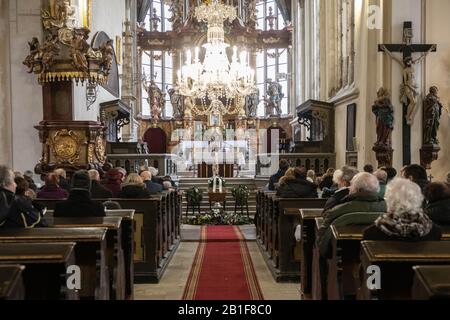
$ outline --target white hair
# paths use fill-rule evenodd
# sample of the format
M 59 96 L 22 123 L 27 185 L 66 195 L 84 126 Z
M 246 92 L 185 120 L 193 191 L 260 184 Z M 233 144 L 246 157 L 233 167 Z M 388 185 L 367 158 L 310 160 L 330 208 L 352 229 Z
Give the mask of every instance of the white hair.
M 380 187 L 378 179 L 373 175 L 369 173 L 363 172 L 356 174 L 353 178 L 351 182 L 350 191 L 350 193 L 365 192 L 370 192 L 377 193 L 380 191 Z
M 333 183 L 338 185 L 341 180 L 343 176 L 343 171 L 339 169 L 335 170 L 335 171 L 333 175 Z
M 4 187 L 9 186 L 14 183 L 14 172 L 9 168 L 5 166 L 0 166 L 0 186 Z
M 424 197 L 420 188 L 417 184 L 408 179 L 402 178 L 395 178 L 387 185 L 385 195 L 385 199 L 387 206 L 388 213 L 389 212 L 397 215 L 406 212 L 416 212 L 422 208 Z
M 149 167 L 148 170 L 151 174 L 153 176 L 151 177 L 156 177 L 158 174 L 158 169 L 157 169 L 153 167 Z
M 100 175 L 98 171 L 94 169 L 92 169 L 88 171 L 89 176 L 91 180 L 98 180 L 100 177 Z
M 372 174 L 380 181 L 386 183 L 387 181 L 388 175 L 387 177 L 387 172 L 383 170 L 377 170 Z
M 163 181 L 163 186 L 164 190 L 169 190 L 172 186 L 171 182 L 169 181 Z

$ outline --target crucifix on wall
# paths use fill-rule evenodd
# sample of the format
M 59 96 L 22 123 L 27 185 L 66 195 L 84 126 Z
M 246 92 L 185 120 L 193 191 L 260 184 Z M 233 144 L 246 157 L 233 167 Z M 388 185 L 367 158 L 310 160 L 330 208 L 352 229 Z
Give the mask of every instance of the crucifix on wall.
M 411 164 L 411 126 L 413 122 L 417 100 L 419 93 L 419 89 L 416 82 L 414 66 L 419 63 L 431 52 L 436 52 L 437 45 L 433 44 L 412 44 L 413 33 L 412 32 L 412 22 L 408 21 L 404 22 L 403 33 L 403 44 L 379 44 L 379 52 L 384 52 L 401 65 L 403 69 L 402 83 L 401 88 L 401 95 L 400 99 L 403 106 L 403 164 L 407 165 Z M 413 59 L 413 53 L 423 53 L 420 57 Z M 403 54 L 402 60 L 393 54 L 398 52 Z

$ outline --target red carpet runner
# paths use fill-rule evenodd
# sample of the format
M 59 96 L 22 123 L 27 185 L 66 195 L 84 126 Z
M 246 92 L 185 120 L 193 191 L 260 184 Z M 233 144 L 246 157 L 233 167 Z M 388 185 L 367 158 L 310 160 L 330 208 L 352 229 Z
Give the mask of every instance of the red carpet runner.
M 207 227 L 202 227 L 201 236 L 201 241 L 198 248 L 184 292 L 183 300 L 263 300 L 263 296 L 260 288 L 246 242 L 238 227 L 228 226 L 209 226 Z

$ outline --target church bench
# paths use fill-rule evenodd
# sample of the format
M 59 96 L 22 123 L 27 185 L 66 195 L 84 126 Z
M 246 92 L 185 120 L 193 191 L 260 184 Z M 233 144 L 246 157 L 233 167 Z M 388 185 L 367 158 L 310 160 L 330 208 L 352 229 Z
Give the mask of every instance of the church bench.
M 300 215 L 301 237 L 302 237 L 301 244 L 300 262 L 301 264 L 300 268 L 301 278 L 300 282 L 301 284 L 301 290 L 302 294 L 311 294 L 311 288 L 312 266 L 313 247 L 315 240 L 315 219 L 322 216 L 322 209 L 299 209 Z
M 121 209 L 117 210 L 106 210 L 106 217 L 122 217 L 121 229 L 121 233 L 122 237 L 121 243 L 123 254 L 125 273 L 125 300 L 133 300 L 134 296 L 134 262 L 135 242 L 134 237 L 135 225 L 134 216 L 135 210 L 131 209 Z M 53 217 L 53 210 L 47 210 L 46 219 L 52 217 Z
M 25 267 L 22 273 L 24 290 L 19 288 L 17 293 L 21 294 L 25 293 L 25 299 L 30 300 L 79 300 L 78 292 L 67 288 L 67 268 L 72 265 L 75 265 L 75 258 L 74 251 L 75 243 L 0 243 L 0 266 L 4 264 L 19 264 Z M 20 279 L 13 280 L 20 282 Z
M 313 300 L 322 300 L 322 288 L 320 274 L 319 260 L 320 256 L 319 250 L 317 246 L 317 241 L 318 232 L 323 221 L 323 217 L 319 217 L 314 219 L 314 226 L 315 232 L 314 230 L 315 237 L 313 245 L 312 265 L 311 270 L 312 270 L 311 279 L 311 295 Z
M 363 238 L 363 232 L 370 224 L 356 225 L 340 226 L 332 225 L 331 228 L 333 236 L 332 241 L 332 258 L 328 260 L 328 286 L 327 291 L 329 300 L 341 300 L 347 298 L 355 298 L 359 287 L 359 271 L 361 247 L 360 244 Z M 450 228 L 442 228 L 442 241 L 450 241 Z
M 135 210 L 125 209 L 121 209 L 119 210 L 106 210 L 106 215 L 109 217 L 122 217 L 122 247 L 124 259 L 125 275 L 125 300 L 134 300 L 134 251 L 135 253 L 134 244 L 134 235 L 135 225 L 134 218 Z
M 300 279 L 300 263 L 299 259 L 295 257 L 295 250 L 297 243 L 294 234 L 296 226 L 300 223 L 300 215 L 298 210 L 293 214 L 285 214 L 285 209 L 298 209 L 321 208 L 325 205 L 326 199 L 288 198 L 282 198 L 273 194 L 267 194 L 268 204 L 265 211 L 266 231 L 266 244 L 262 249 L 266 250 L 267 263 L 276 281 L 293 281 L 298 282 Z
M 177 248 L 180 241 L 180 224 L 179 207 L 172 207 L 168 198 L 168 194 L 174 194 L 175 198 L 180 196 L 175 190 L 170 193 L 166 192 L 162 194 L 154 195 L 149 199 L 95 199 L 100 202 L 113 201 L 120 203 L 122 209 L 130 209 L 135 210 L 134 217 L 135 226 L 134 239 L 134 283 L 158 283 Z M 50 209 L 54 209 L 56 203 L 62 200 L 46 200 L 38 199 L 37 202 L 44 207 Z M 162 224 L 168 223 L 171 218 L 175 227 L 171 228 Z M 165 217 L 166 213 L 173 217 L 168 219 Z M 167 232 L 171 234 L 167 238 Z M 181 201 L 178 198 L 174 201 Z M 169 239 L 173 239 L 172 243 Z
M 417 266 L 413 267 L 414 273 L 414 278 L 412 292 L 412 299 L 417 300 L 450 299 L 450 266 L 438 265 L 434 266 Z
M 413 267 L 417 265 L 450 265 L 450 241 L 419 242 L 417 243 L 395 242 L 381 241 L 363 241 L 361 244 L 362 250 L 361 254 L 362 274 L 360 281 L 360 292 L 357 298 L 367 300 L 378 299 L 382 300 L 405 299 L 411 299 L 414 273 Z M 369 276 L 366 272 L 371 265 L 380 267 L 381 279 L 381 288 L 369 289 L 366 284 Z
M 25 300 L 25 289 L 23 280 L 23 276 L 24 266 L 20 265 L 0 265 L 0 301 L 9 300 Z
M 77 228 L 92 227 L 107 228 L 106 239 L 106 260 L 108 268 L 108 272 L 110 279 L 110 286 L 109 288 L 111 300 L 125 300 L 125 275 L 124 256 L 122 246 L 122 217 L 90 217 L 79 219 L 81 218 L 61 218 L 45 217 L 49 227 L 60 228 Z
M 24 244 L 45 243 L 75 242 L 75 264 L 80 267 L 82 276 L 81 283 L 80 298 L 84 299 L 109 300 L 109 280 L 108 270 L 106 264 L 106 228 L 36 228 L 34 229 L 0 229 L 0 243 L 20 243 Z

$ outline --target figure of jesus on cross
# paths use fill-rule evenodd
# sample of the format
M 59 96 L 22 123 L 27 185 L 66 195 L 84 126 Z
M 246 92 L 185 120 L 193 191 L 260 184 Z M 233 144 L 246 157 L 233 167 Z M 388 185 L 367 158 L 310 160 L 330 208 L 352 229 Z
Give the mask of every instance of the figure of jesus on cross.
M 404 107 L 403 139 L 404 143 L 404 148 L 403 152 L 404 164 L 410 164 L 411 157 L 410 152 L 411 126 L 413 122 L 416 107 L 419 87 L 416 82 L 414 66 L 422 61 L 431 52 L 436 52 L 437 46 L 434 44 L 412 44 L 413 33 L 412 30 L 412 21 L 404 22 L 403 35 L 403 44 L 379 44 L 379 52 L 384 52 L 401 65 L 403 69 L 401 91 L 401 95 L 400 99 Z M 422 53 L 419 58 L 413 59 L 413 53 Z M 402 59 L 401 59 L 394 55 L 397 52 L 404 54 Z

